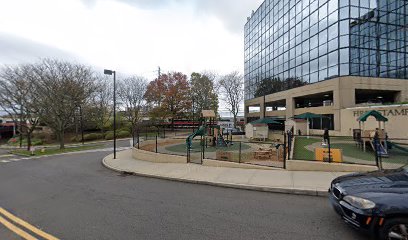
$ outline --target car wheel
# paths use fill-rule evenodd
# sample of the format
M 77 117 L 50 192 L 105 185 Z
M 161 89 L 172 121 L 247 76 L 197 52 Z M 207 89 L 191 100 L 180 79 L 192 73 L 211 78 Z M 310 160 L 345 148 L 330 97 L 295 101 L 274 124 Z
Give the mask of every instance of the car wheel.
M 408 240 L 408 219 L 404 218 L 394 218 L 396 219 L 392 219 L 386 220 L 386 221 L 383 227 L 380 231 L 380 239 L 383 240 Z

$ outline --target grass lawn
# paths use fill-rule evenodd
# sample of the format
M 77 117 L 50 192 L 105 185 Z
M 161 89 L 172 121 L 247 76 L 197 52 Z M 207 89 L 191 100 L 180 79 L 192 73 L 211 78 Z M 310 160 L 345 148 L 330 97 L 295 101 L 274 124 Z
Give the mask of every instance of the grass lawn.
M 364 160 L 375 164 L 375 156 L 373 151 L 368 144 L 366 152 L 365 152 L 357 146 L 352 139 L 346 138 L 332 138 L 331 148 L 336 149 L 341 149 L 344 156 L 356 159 Z M 321 138 L 315 138 L 297 137 L 295 142 L 294 151 L 294 159 L 309 160 L 315 160 L 314 153 L 305 148 L 307 146 L 321 141 Z M 382 159 L 383 163 L 395 163 L 408 164 L 408 153 L 407 153 L 394 148 L 389 151 L 389 157 L 387 158 L 383 157 Z M 346 142 L 341 142 L 337 143 L 334 141 L 348 141 Z M 355 162 L 358 163 L 358 161 Z
M 374 153 L 371 149 L 370 151 L 371 146 L 367 146 L 366 152 L 356 146 L 355 143 L 333 143 L 335 144 L 331 144 L 331 148 L 338 149 L 342 149 L 343 155 L 346 156 L 358 159 L 360 159 L 368 161 L 375 161 L 375 157 Z
M 70 152 L 74 152 L 88 150 L 97 149 L 102 147 L 105 145 L 90 145 L 88 146 L 69 147 L 67 148 L 60 150 L 62 149 L 51 148 L 53 149 L 45 149 L 45 151 L 41 153 L 41 149 L 36 149 L 34 153 L 34 155 L 31 155 L 31 152 L 27 151 L 26 149 L 22 149 L 14 150 L 10 153 L 15 154 L 30 156 L 36 156 L 52 155 Z
M 239 142 L 235 142 L 234 145 L 230 146 L 231 147 L 219 148 L 211 147 L 205 148 L 205 152 L 214 152 L 218 150 L 227 151 L 239 151 Z M 184 143 L 182 144 L 175 145 L 167 147 L 164 148 L 168 151 L 180 153 L 185 153 L 186 151 L 186 144 Z M 192 151 L 201 151 L 201 147 L 200 142 L 196 141 L 192 143 Z M 241 150 L 246 150 L 250 148 L 250 146 L 244 143 L 241 143 Z
M 314 152 L 310 151 L 304 147 L 319 142 L 323 141 L 322 140 L 321 138 L 317 138 L 309 137 L 311 138 L 303 137 L 296 137 L 295 142 L 293 159 L 306 160 L 315 160 Z

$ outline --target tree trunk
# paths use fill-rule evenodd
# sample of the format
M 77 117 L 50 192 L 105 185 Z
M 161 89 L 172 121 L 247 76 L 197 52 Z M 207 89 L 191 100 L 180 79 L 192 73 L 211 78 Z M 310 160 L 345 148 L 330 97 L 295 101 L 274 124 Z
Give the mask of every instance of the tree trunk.
M 29 130 L 27 133 L 27 151 L 30 151 L 31 145 L 31 133 Z
M 135 127 L 133 123 L 132 124 L 131 128 L 132 134 L 132 149 L 135 145 L 135 129 L 134 131 Z
M 21 127 L 20 125 L 19 136 L 19 147 L 22 148 L 23 135 L 22 132 Z
M 74 115 L 75 129 L 75 138 L 76 142 L 78 139 L 79 131 L 78 122 L 76 116 L 77 115 Z
M 59 137 L 60 148 L 61 150 L 65 148 L 64 141 L 64 130 L 60 130 Z
M 174 132 L 175 131 L 174 124 L 174 117 L 172 117 L 172 131 Z

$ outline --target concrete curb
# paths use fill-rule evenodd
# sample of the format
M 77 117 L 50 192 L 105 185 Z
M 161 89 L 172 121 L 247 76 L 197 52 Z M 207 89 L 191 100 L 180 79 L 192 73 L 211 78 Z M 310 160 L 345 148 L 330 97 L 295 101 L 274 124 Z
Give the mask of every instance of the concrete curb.
M 112 153 L 102 159 L 102 165 L 107 168 L 113 171 L 137 176 L 153 178 L 181 182 L 196 184 L 206 185 L 213 186 L 230 188 L 248 190 L 266 192 L 277 193 L 298 195 L 317 196 L 324 197 L 328 196 L 328 191 L 322 191 L 310 189 L 283 188 L 263 186 L 249 185 L 215 182 L 211 182 L 207 181 L 190 179 L 182 178 L 178 178 L 159 175 L 148 174 L 139 172 L 134 172 L 136 171 L 131 172 L 118 168 L 113 167 L 106 163 L 106 159 L 112 155 Z

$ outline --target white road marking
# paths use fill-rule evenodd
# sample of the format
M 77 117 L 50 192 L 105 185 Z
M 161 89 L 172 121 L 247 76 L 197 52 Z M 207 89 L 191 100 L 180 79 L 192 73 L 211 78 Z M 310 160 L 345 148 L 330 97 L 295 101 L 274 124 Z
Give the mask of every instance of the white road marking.
M 49 155 L 37 156 L 29 157 L 15 158 L 4 160 L 0 160 L 0 163 L 4 163 L 17 162 L 22 160 L 26 160 L 43 158 L 61 155 L 66 155 L 82 153 L 104 152 L 113 152 L 113 147 L 109 147 L 111 148 L 94 149 L 81 151 L 62 153 L 61 154 Z M 116 149 L 117 151 L 121 151 L 126 150 L 132 148 L 130 147 L 117 147 Z M 15 155 L 10 155 L 13 156 L 17 156 Z

